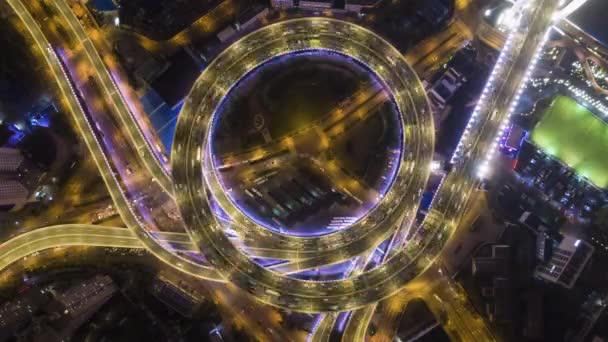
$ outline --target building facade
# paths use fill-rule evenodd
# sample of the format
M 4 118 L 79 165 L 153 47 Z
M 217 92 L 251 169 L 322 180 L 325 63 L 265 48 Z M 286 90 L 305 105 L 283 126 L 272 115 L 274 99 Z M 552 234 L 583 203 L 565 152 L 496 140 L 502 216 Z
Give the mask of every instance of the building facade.
M 294 0 L 271 0 L 271 4 L 272 8 L 282 9 L 286 9 L 291 8 L 295 6 Z
M 554 251 L 549 261 L 538 266 L 535 272 L 536 276 L 547 281 L 558 284 L 569 289 L 573 287 L 593 253 L 594 247 L 582 240 L 569 236 L 565 236 L 559 245 Z

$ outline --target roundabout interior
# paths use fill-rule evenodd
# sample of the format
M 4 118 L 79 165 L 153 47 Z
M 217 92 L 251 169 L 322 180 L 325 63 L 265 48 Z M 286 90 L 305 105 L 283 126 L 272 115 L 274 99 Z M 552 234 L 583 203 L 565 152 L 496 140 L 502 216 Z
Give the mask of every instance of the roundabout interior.
M 390 187 L 399 164 L 401 153 L 401 122 L 389 89 L 371 71 L 355 60 L 334 52 L 311 50 L 283 55 L 266 62 L 245 75 L 225 98 L 216 111 L 210 141 L 214 164 L 224 190 L 237 207 L 257 223 L 269 229 L 293 235 L 309 236 L 326 234 L 344 228 L 357 221 L 373 208 Z

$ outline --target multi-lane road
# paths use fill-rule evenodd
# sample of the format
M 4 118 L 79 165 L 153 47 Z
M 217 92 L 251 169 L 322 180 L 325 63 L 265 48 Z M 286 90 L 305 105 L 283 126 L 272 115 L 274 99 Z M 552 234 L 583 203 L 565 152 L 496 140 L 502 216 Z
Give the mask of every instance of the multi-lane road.
M 450 235 L 460 221 L 470 195 L 475 190 L 476 178 L 483 175 L 484 168 L 490 167 L 491 163 L 483 164 L 490 160 L 495 148 L 496 140 L 516 103 L 525 80 L 533 68 L 534 61 L 542 46 L 548 29 L 552 22 L 552 16 L 557 7 L 557 1 L 530 1 L 520 8 L 521 19 L 518 26 L 513 28 L 509 42 L 503 51 L 467 128 L 469 133 L 463 136 L 460 146 L 460 151 L 454 158 L 455 170 L 448 175 L 434 201 L 434 206 L 423 224 L 420 234 L 416 238 L 420 241 L 426 241 L 432 249 L 442 248 L 446 238 Z M 453 295 L 439 291 L 447 287 L 441 286 L 434 293 L 447 298 L 445 303 L 441 303 L 444 310 L 455 311 L 448 317 L 459 326 L 458 332 L 470 335 L 465 338 L 473 340 L 491 340 L 491 335 L 479 320 L 461 317 L 458 312 L 465 311 L 457 301 L 448 299 Z M 444 275 L 435 268 L 429 268 L 424 275 L 408 285 L 408 287 L 421 282 L 423 291 L 401 291 L 406 295 L 426 297 L 436 281 Z M 361 319 L 370 312 L 360 311 L 353 314 L 353 319 Z M 365 331 L 346 330 L 348 334 L 358 333 L 359 338 L 363 338 Z M 452 226 L 444 226 L 452 221 Z M 427 302 L 433 302 L 433 297 Z M 439 220 L 432 219 L 439 216 Z
M 178 187 L 178 200 L 184 218 L 205 254 L 227 278 L 264 301 L 277 305 L 307 311 L 330 311 L 352 309 L 381 299 L 393 293 L 428 267 L 454 230 L 462 216 L 470 195 L 478 185 L 480 170 L 489 167 L 489 158 L 493 154 L 496 140 L 508 119 L 514 103 L 518 98 L 530 65 L 540 50 L 558 4 L 556 0 L 521 1 L 516 13 L 519 17 L 518 25 L 514 28 L 481 99 L 461 143 L 460 152 L 454 159 L 454 170 L 448 176 L 439 190 L 432 209 L 419 230 L 413 242 L 377 268 L 353 278 L 319 283 L 299 281 L 271 273 L 256 265 L 233 247 L 213 221 L 213 216 L 204 214 L 206 194 L 199 192 L 204 186 L 200 177 L 188 177 L 202 174 L 201 164 L 190 161 L 205 158 L 207 145 L 203 139 L 207 137 L 206 126 L 199 123 L 208 122 L 210 118 L 195 114 L 206 112 L 200 108 L 214 108 L 235 80 L 229 72 L 216 79 L 217 70 L 230 70 L 234 63 L 228 56 L 236 50 L 239 54 L 237 72 L 243 73 L 259 63 L 259 52 L 253 47 L 263 46 L 257 35 L 263 37 L 266 32 L 276 34 L 272 25 L 247 37 L 253 42 L 242 41 L 221 55 L 215 68 L 211 64 L 208 75 L 203 74 L 195 86 L 193 94 L 201 93 L 198 98 L 188 100 L 178 124 L 173 155 L 173 166 Z M 339 32 L 347 30 L 326 19 L 311 19 L 313 24 L 303 21 L 298 22 L 302 27 L 292 30 L 281 27 L 280 32 L 288 32 L 288 38 L 303 31 L 316 39 L 309 40 L 318 46 L 302 46 L 303 40 L 299 37 L 293 46 L 285 46 L 277 52 L 275 46 L 263 49 L 279 53 L 300 48 L 330 47 L 343 51 L 331 40 L 323 40 L 325 33 L 340 37 Z M 380 235 L 371 243 L 365 240 L 350 240 L 351 235 L 346 239 L 331 240 L 329 245 L 322 243 L 323 239 L 314 239 L 311 251 L 329 251 L 337 244 L 346 258 L 363 251 L 351 248 L 359 241 L 367 248 L 388 236 Z M 366 46 L 373 46 L 376 51 L 386 51 L 383 55 L 390 56 L 390 51 L 374 46 L 374 37 L 364 37 L 356 30 L 348 36 L 366 40 Z M 309 245 L 281 237 L 271 241 L 285 241 L 279 246 L 296 246 L 305 252 Z M 361 56 L 362 47 L 355 51 L 351 46 L 346 52 L 366 61 L 374 56 Z M 249 62 L 242 49 L 255 50 L 254 60 Z M 214 178 L 214 170 L 206 170 L 207 180 Z M 379 62 L 369 62 L 374 70 L 378 70 Z M 246 218 L 240 218 L 239 223 L 247 223 Z M 290 42 L 286 38 L 281 44 Z M 356 225 L 353 236 L 358 232 Z M 217 89 L 210 88 L 216 83 Z M 385 73 L 377 72 L 386 78 Z
M 72 78 L 64 64 L 43 33 L 41 28 L 28 11 L 21 0 L 7 0 L 8 3 L 23 22 L 30 33 L 53 74 L 66 106 L 73 118 L 79 130 L 81 138 L 85 143 L 99 171 L 117 210 L 125 223 L 138 237 L 142 243 L 150 252 L 169 264 L 188 273 L 193 274 L 205 279 L 216 280 L 222 280 L 221 276 L 211 267 L 195 263 L 166 250 L 161 244 L 148 233 L 148 228 L 137 211 L 129 200 L 129 196 L 123 189 L 119 176 L 112 164 L 112 157 L 106 152 L 93 123 L 79 99 Z
M 417 198 L 422 192 L 430 171 L 434 131 L 431 114 L 422 85 L 411 68 L 405 63 L 400 53 L 375 34 L 356 25 L 331 19 L 311 18 L 286 21 L 263 28 L 247 36 L 227 49 L 209 66 L 196 83 L 190 96 L 186 101 L 178 122 L 172 155 L 172 165 L 176 186 L 176 197 L 186 225 L 208 260 L 217 267 L 226 271 L 225 276 L 262 300 L 273 304 L 304 311 L 330 311 L 360 306 L 376 298 L 357 295 L 349 296 L 347 291 L 379 291 L 363 278 L 370 277 L 383 277 L 381 267 L 366 273 L 338 281 L 318 282 L 300 281 L 265 270 L 233 246 L 223 233 L 223 229 L 215 223 L 202 189 L 207 188 L 237 225 L 237 229 L 247 238 L 246 245 L 262 243 L 299 258 L 309 255 L 331 263 L 346 260 L 374 248 L 391 234 L 404 218 L 409 226 L 416 212 L 418 204 Z M 213 118 L 208 108 L 216 108 L 233 84 L 250 70 L 267 60 L 279 55 L 313 49 L 332 50 L 355 58 L 376 72 L 392 91 L 403 121 L 402 140 L 403 160 L 392 187 L 372 212 L 365 218 L 348 229 L 314 238 L 289 236 L 271 232 L 255 224 L 237 209 L 222 190 L 214 169 L 204 162 L 209 156 L 207 139 Z M 188 176 L 204 174 L 206 179 Z
M 138 119 L 130 107 L 125 98 L 119 90 L 109 71 L 88 34 L 65 0 L 57 0 L 53 2 L 63 20 L 69 27 L 84 51 L 84 54 L 89 65 L 94 71 L 91 76 L 99 86 L 105 99 L 112 107 L 123 125 L 122 128 L 128 135 L 130 142 L 136 151 L 141 155 L 141 159 L 146 167 L 159 184 L 168 194 L 172 194 L 172 181 L 167 166 L 168 159 L 163 159 L 162 150 L 157 145 L 150 142 L 152 138 L 145 135 L 138 123 Z
M 207 207 L 204 181 L 243 235 L 252 237 L 244 240 L 245 246 L 273 251 L 273 256 L 297 261 L 314 257 L 316 263 L 335 263 L 369 251 L 390 236 L 403 221 L 410 225 L 417 209 L 417 199 L 425 185 L 432 155 L 434 130 L 425 94 L 417 77 L 398 52 L 376 35 L 355 25 L 334 20 L 317 18 L 288 21 L 263 28 L 231 46 L 213 62 L 199 80 L 187 100 L 179 121 L 173 153 L 177 200 L 195 245 L 215 267 L 194 263 L 165 248 L 164 242 L 153 237 L 139 207 L 133 205 L 109 148 L 99 138 L 101 133 L 80 101 L 69 69 L 20 0 L 7 0 L 34 38 L 55 77 L 57 84 L 119 212 L 129 229 L 112 237 L 85 229 L 81 233 L 57 234 L 55 243 L 65 243 L 72 238 L 93 245 L 116 244 L 132 247 L 137 243 L 165 262 L 182 271 L 201 278 L 222 281 L 226 278 L 264 302 L 301 311 L 339 311 L 361 307 L 391 295 L 428 268 L 459 222 L 470 195 L 478 184 L 479 171 L 490 166 L 489 160 L 502 127 L 507 120 L 529 70 L 529 63 L 538 52 L 557 6 L 557 0 L 521 0 L 519 25 L 514 28 L 460 146 L 454 169 L 445 180 L 435 199 L 433 208 L 409 245 L 396 250 L 395 255 L 373 270 L 340 280 L 323 282 L 300 281 L 263 268 L 253 262 L 228 238 L 211 213 L 200 214 Z M 206 141 L 210 116 L 221 99 L 243 74 L 273 56 L 304 49 L 334 50 L 355 57 L 377 72 L 391 89 L 403 117 L 403 139 L 408 145 L 395 185 L 374 212 L 350 229 L 315 239 L 297 238 L 272 233 L 254 224 L 234 207 L 223 192 L 214 170 L 204 167 L 202 160 L 208 157 Z M 96 82 L 133 146 L 145 168 L 167 194 L 172 194 L 174 185 L 153 144 L 149 143 L 86 32 L 65 1 L 59 0 L 53 4 L 82 47 Z M 14 256 L 29 250 L 10 246 L 42 246 L 55 238 L 49 229 L 47 237 L 30 241 L 27 237 L 7 243 L 6 260 L 11 258 L 11 248 L 15 248 Z
M 63 224 L 38 229 L 27 232 L 9 240 L 0 245 L 0 270 L 4 269 L 13 263 L 30 254 L 48 249 L 83 245 L 84 246 L 146 249 L 141 240 L 130 229 L 87 224 Z M 168 248 L 178 252 L 198 252 L 197 248 L 191 241 L 188 235 L 183 233 L 158 232 L 154 237 Z M 295 260 L 273 264 L 269 269 L 286 274 L 293 274 L 318 267 L 318 263 Z M 272 254 L 263 249 L 249 249 L 248 254 L 260 258 L 269 258 Z M 218 278 L 217 281 L 224 283 L 223 279 Z

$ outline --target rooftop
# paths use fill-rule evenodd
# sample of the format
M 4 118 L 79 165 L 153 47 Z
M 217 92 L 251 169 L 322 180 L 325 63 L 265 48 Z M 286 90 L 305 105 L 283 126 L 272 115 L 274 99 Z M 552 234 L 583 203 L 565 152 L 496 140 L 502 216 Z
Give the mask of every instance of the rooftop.
M 605 25 L 606 15 L 608 12 L 608 2 L 604 0 L 589 0 L 575 12 L 568 17 L 574 24 L 578 26 L 588 34 L 592 36 L 608 48 L 608 32 Z
M 172 109 L 180 103 L 190 90 L 201 72 L 201 69 L 197 63 L 187 51 L 182 49 L 170 58 L 171 64 L 151 85 L 155 90 Z

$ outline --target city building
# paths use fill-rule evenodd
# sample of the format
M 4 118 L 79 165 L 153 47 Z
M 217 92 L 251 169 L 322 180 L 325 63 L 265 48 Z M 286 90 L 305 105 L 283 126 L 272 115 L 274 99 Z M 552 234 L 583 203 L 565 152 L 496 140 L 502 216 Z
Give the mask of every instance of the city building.
M 512 320 L 515 307 L 513 301 L 513 288 L 510 278 L 500 277 L 493 277 L 491 285 L 482 287 L 482 296 L 487 300 L 486 307 L 486 313 L 491 322 L 507 322 Z
M 472 273 L 477 282 L 480 286 L 481 294 L 485 302 L 485 311 L 490 320 L 494 322 L 506 322 L 511 320 L 514 309 L 511 261 L 511 246 L 500 244 L 490 245 L 491 252 L 489 256 L 475 256 L 472 260 Z
M 450 65 L 463 39 L 480 24 L 474 13 L 464 11 L 452 19 L 453 6 L 467 1 L 436 0 L 384 1 L 381 10 L 366 18 L 365 27 L 381 28 L 381 36 L 344 21 L 306 18 L 280 21 L 223 53 L 187 99 L 175 141 L 172 170 L 152 162 L 145 127 L 131 129 L 138 104 L 120 96 L 127 85 L 117 81 L 112 38 L 124 35 L 113 28 L 95 26 L 64 2 L 53 3 L 51 20 L 37 12 L 49 3 L 24 7 L 10 22 L 37 42 L 34 57 L 46 59 L 61 90 L 59 94 L 78 125 L 80 146 L 98 170 L 81 176 L 81 171 L 65 184 L 66 201 L 9 225 L 1 246 L 7 271 L 1 275 L 4 285 L 44 283 L 55 308 L 42 318 L 24 297 L 0 307 L 0 327 L 16 327 L 27 317 L 50 327 L 63 340 L 144 340 L 101 335 L 121 330 L 161 332 L 156 340 L 197 340 L 181 336 L 200 327 L 203 315 L 219 307 L 212 329 L 198 330 L 199 338 L 222 342 L 224 325 L 226 334 L 242 332 L 260 340 L 316 339 L 327 332 L 323 340 L 341 339 L 331 331 L 350 329 L 361 335 L 383 334 L 398 315 L 400 324 L 389 328 L 396 336 L 376 336 L 406 341 L 490 340 L 509 324 L 530 339 L 543 339 L 542 297 L 552 291 L 575 294 L 555 286 L 543 286 L 544 293 L 534 292 L 542 281 L 530 279 L 535 268 L 539 278 L 571 289 L 595 250 L 587 242 L 567 236 L 554 246 L 549 225 L 541 219 L 544 206 L 558 206 L 560 215 L 576 223 L 579 216 L 589 219 L 597 208 L 605 207 L 608 172 L 601 164 L 608 149 L 577 124 L 589 122 L 576 107 L 562 104 L 576 120 L 542 121 L 519 151 L 526 129 L 514 125 L 503 140 L 507 149 L 519 150 L 516 172 L 490 160 L 513 108 L 504 110 L 521 97 L 533 67 L 546 30 L 553 30 L 558 1 L 529 2 L 504 19 L 514 22 L 512 37 L 483 89 L 492 53 L 472 59 L 473 72 Z M 252 28 L 269 12 L 263 5 L 238 10 L 249 1 L 191 0 L 106 0 L 123 9 L 130 8 L 125 25 L 138 32 L 123 34 L 170 61 L 143 66 L 139 77 L 150 83 L 151 92 L 163 103 L 146 112 L 159 132 L 176 119 L 179 108 L 207 63 L 193 40 L 210 38 L 224 47 Z M 279 53 L 289 57 L 296 51 L 323 50 L 323 57 L 347 54 L 351 66 L 358 60 L 384 77 L 389 90 L 365 89 L 352 98 L 366 105 L 350 109 L 350 101 L 329 101 L 331 122 L 302 130 L 303 147 L 291 134 L 262 133 L 265 114 L 273 111 L 261 101 L 281 97 L 284 88 L 309 104 L 333 91 L 311 96 L 292 83 L 267 88 L 257 105 L 248 87 L 242 103 L 233 102 L 239 115 L 247 104 L 255 112 L 250 121 L 241 115 L 231 120 L 242 125 L 242 131 L 222 135 L 236 146 L 249 131 L 259 139 L 246 141 L 238 155 L 215 154 L 213 129 L 238 75 L 259 70 L 255 66 Z M 357 126 L 371 127 L 364 111 L 391 97 L 401 110 L 393 122 L 380 118 L 375 130 L 385 138 L 353 134 L 343 141 L 345 155 L 357 155 L 360 141 L 371 141 L 374 149 L 343 165 L 333 147 L 342 144 L 337 136 Z M 353 18 L 332 10 L 360 12 L 380 0 L 270 0 L 276 8 L 298 7 L 310 13 L 273 13 L 273 19 L 326 15 Z M 21 177 L 25 160 L 37 160 L 9 149 L 0 153 L 0 196 L 9 196 L 11 205 L 32 193 Z M 433 73 L 428 92 L 436 115 L 453 105 L 462 126 L 445 124 L 450 131 L 433 126 L 428 100 L 415 72 Z M 432 163 L 436 141 L 452 133 L 462 156 L 456 163 Z M 121 266 L 112 271 L 136 294 L 130 297 L 115 295 L 120 289 L 107 274 L 80 281 L 76 272 L 104 269 L 117 260 Z M 364 82 L 344 81 L 321 69 L 322 81 L 302 82 L 308 69 L 292 77 L 284 70 L 276 72 L 316 90 L 331 82 L 360 89 Z M 302 324 L 287 328 L 285 316 L 292 311 L 310 312 L 316 322 L 332 324 L 307 335 Z M 285 230 L 298 226 L 298 233 L 325 234 L 327 230 L 341 229 L 362 218 L 356 229 L 318 239 L 285 236 Z M 103 220 L 120 215 L 113 223 L 133 229 L 95 229 L 71 222 Z M 389 176 L 392 169 L 400 178 L 384 180 L 392 191 L 381 192 L 367 180 L 373 172 Z M 286 103 L 280 119 L 315 112 L 315 108 Z M 429 300 L 414 298 L 406 303 L 386 297 L 410 287 Z M 471 250 L 477 247 L 470 269 L 452 275 L 451 261 L 469 260 Z M 494 190 L 502 191 L 504 183 L 519 182 L 510 191 L 514 201 L 495 201 Z M 51 247 L 84 243 L 84 233 L 89 244 L 112 246 L 101 250 Z M 424 191 L 433 207 L 426 216 L 415 217 Z M 387 40 L 419 44 L 420 49 L 395 49 Z M 519 224 L 499 211 L 512 204 Z M 481 294 L 466 296 L 460 288 L 474 284 Z M 172 245 L 201 247 L 199 253 L 185 249 L 176 255 Z M 100 198 L 77 197 L 90 188 L 99 192 Z M 352 310 L 370 308 L 360 324 Z M 493 180 L 475 171 L 488 167 L 495 170 Z M 139 226 L 152 228 L 150 234 L 130 234 Z M 370 212 L 352 211 L 373 199 Z M 134 266 L 124 263 L 132 255 L 142 256 Z M 61 225 L 28 232 L 31 225 Z M 221 3 L 226 5 L 208 16 L 200 16 Z M 45 116 L 36 116 L 33 123 L 45 127 Z M 55 215 L 70 207 L 83 209 L 79 212 Z M 221 173 L 234 175 L 235 182 L 218 178 Z M 139 305 L 138 323 L 128 319 Z M 228 212 L 213 218 L 213 206 Z M 20 264 L 7 269 L 13 255 Z M 20 253 L 45 249 L 26 258 Z M 85 267 L 72 266 L 87 256 Z M 480 319 L 478 312 L 485 313 L 491 324 Z M 278 230 L 283 236 L 268 233 L 265 228 Z M 394 140 L 386 133 L 398 127 Z M 445 23 L 455 24 L 437 35 Z M 60 277 L 60 281 L 50 285 L 51 277 Z M 324 283 L 299 281 L 313 278 Z M 428 183 L 430 169 L 436 173 Z
M 482 274 L 496 274 L 503 275 L 508 272 L 507 268 L 509 264 L 510 252 L 510 247 L 507 245 L 491 245 L 491 255 L 488 257 L 474 257 L 472 260 L 472 270 L 474 277 Z
M 525 183 L 534 187 L 540 192 L 538 198 L 553 204 L 563 214 L 568 217 L 578 217 L 587 220 L 594 216 L 595 211 L 607 203 L 606 189 L 600 188 L 578 174 L 573 170 L 538 148 L 525 141 L 520 152 L 515 169 Z
M 264 17 L 268 14 L 269 10 L 267 7 L 258 4 L 253 6 L 249 7 L 243 11 L 237 16 L 235 24 L 238 30 L 246 30 L 252 27 L 256 22 Z
M 242 34 L 248 31 L 259 21 L 269 13 L 269 9 L 265 6 L 259 4 L 253 5 L 243 10 L 236 16 L 236 20 L 225 27 L 216 34 L 216 38 L 221 43 L 226 43 L 230 41 L 240 33 Z
M 541 291 L 537 290 L 528 290 L 523 294 L 525 318 L 522 334 L 525 338 L 533 340 L 541 340 L 544 336 L 544 328 L 543 305 L 543 297 Z
M 448 101 L 452 98 L 455 93 L 467 80 L 464 76 L 453 68 L 449 68 L 442 76 L 429 87 L 428 91 L 429 98 L 433 112 L 436 113 L 441 113 L 445 108 Z
M 547 229 L 543 226 L 541 226 L 536 235 L 536 257 L 539 262 L 547 262 L 552 254 L 553 250 L 553 246 L 552 241 L 550 237 L 547 233 Z
M 346 0 L 342 1 L 330 0 L 300 0 L 299 2 L 294 0 L 271 0 L 271 7 L 279 9 L 299 8 L 305 10 L 316 11 L 332 9 L 331 10 L 351 12 L 359 14 L 363 14 L 367 10 L 374 8 L 382 0 Z
M 484 9 L 483 16 L 485 21 L 491 25 L 496 28 L 501 32 L 505 33 L 508 29 L 511 24 L 514 17 L 512 13 L 513 3 L 509 1 L 498 1 L 497 3 L 490 5 Z
M 476 33 L 480 41 L 492 48 L 496 50 L 500 50 L 506 40 L 506 33 L 509 25 L 513 17 L 512 12 L 513 3 L 508 1 L 497 1 L 497 2 L 486 7 L 483 11 L 483 17 L 479 27 Z
M 204 296 L 193 289 L 188 287 L 184 284 L 177 284 L 162 275 L 155 279 L 151 285 L 150 291 L 157 299 L 165 304 L 184 317 L 192 317 L 193 313 L 200 307 L 204 300 Z
M 11 148 L 0 148 L 0 211 L 20 210 L 30 199 L 30 189 L 27 188 L 28 183 L 24 176 L 25 172 L 21 169 L 26 159 L 19 150 Z M 31 200 L 36 201 L 35 198 Z
M 399 325 L 395 338 L 396 341 L 443 342 L 447 342 L 451 340 L 443 329 L 440 323 L 435 317 L 424 300 L 417 298 L 408 302 L 402 314 L 402 318 Z
M 315 11 L 322 10 L 331 9 L 333 4 L 333 0 L 300 0 L 299 3 L 299 8 L 306 10 L 311 10 Z
M 608 145 L 608 139 L 605 138 L 608 131 L 608 125 L 591 106 L 586 106 L 568 95 L 563 95 L 560 90 L 554 97 L 547 98 L 548 105 L 540 108 L 539 120 L 523 141 L 514 168 L 522 182 L 537 189 L 539 193 L 538 197 L 554 206 L 566 217 L 588 221 L 594 216 L 596 211 L 608 203 L 608 167 L 603 152 Z
M 572 288 L 595 250 L 593 246 L 583 240 L 570 236 L 564 236 L 558 247 L 554 249 L 553 253 L 549 261 L 538 266 L 535 272 L 536 276 L 546 281 L 558 284 L 567 288 Z
M 40 127 L 49 128 L 51 124 L 51 117 L 58 114 L 58 110 L 56 106 L 53 102 L 43 102 L 38 105 L 35 109 L 28 113 L 28 123 L 31 128 Z
M 543 221 L 535 214 L 530 211 L 525 211 L 521 213 L 521 215 L 518 220 L 519 223 L 530 229 L 535 233 L 546 230 L 546 228 L 543 224 Z
M 589 235 L 589 241 L 595 248 L 604 252 L 608 251 L 608 206 L 605 206 L 598 211 L 596 216 L 593 220 L 590 228 L 588 233 Z
M 173 109 L 180 105 L 183 99 L 188 93 L 203 69 L 203 63 L 196 54 L 190 48 L 183 48 L 168 59 L 169 65 L 150 85 L 169 107 Z
M 5 211 L 13 210 L 17 210 L 23 207 L 23 205 L 27 202 L 29 194 L 28 190 L 22 185 L 19 181 L 11 179 L 3 179 L 0 176 L 0 210 Z
M 148 37 L 155 40 L 166 40 L 170 39 L 179 33 L 188 30 L 189 26 L 224 3 L 224 0 L 187 0 L 183 1 L 167 0 L 158 0 L 154 1 L 144 0 L 133 0 L 129 1 L 121 1 L 118 8 L 119 14 L 119 20 L 121 27 L 135 31 Z
M 70 287 L 64 291 L 55 294 L 55 300 L 59 305 L 62 314 L 61 318 L 56 322 L 55 326 L 62 336 L 66 337 L 70 336 L 84 323 L 104 304 L 118 291 L 118 288 L 112 279 L 106 275 L 97 275 Z
M 7 341 L 13 336 L 30 321 L 32 316 L 39 311 L 40 307 L 44 305 L 48 300 L 42 293 L 41 291 L 35 290 L 31 290 L 25 295 L 3 303 L 0 307 L 0 341 Z
M 425 0 L 417 10 L 417 14 L 429 23 L 436 26 L 440 25 L 446 21 L 450 17 L 452 9 L 452 2 L 448 0 Z
M 293 0 L 271 0 L 271 4 L 272 8 L 282 9 L 286 9 L 290 8 L 295 7 L 295 1 Z
M 605 16 L 604 15 L 608 9 L 608 4 L 604 1 L 578 1 L 582 5 L 568 17 L 568 26 L 572 28 L 572 30 L 565 30 L 577 37 L 587 45 L 594 46 L 598 46 L 597 50 L 604 54 L 608 51 L 608 35 L 603 27 L 605 20 Z
M 0 147 L 0 174 L 5 173 L 10 173 L 14 172 L 23 164 L 24 158 L 20 151 L 16 149 L 10 148 L 4 148 Z
M 504 138 L 501 142 L 501 147 L 505 152 L 510 153 L 516 153 L 521 147 L 522 142 L 525 137 L 527 132 L 520 125 L 513 124 L 508 130 Z
M 232 24 L 227 25 L 225 28 L 218 32 L 216 36 L 221 43 L 224 43 L 236 36 L 237 32 L 237 28 Z
M 23 129 L 22 125 L 12 124 L 1 125 L 6 129 L 3 129 L 6 135 L 4 135 L 7 139 L 3 139 L 3 146 L 8 147 L 15 147 L 27 136 Z
M 74 317 L 78 317 L 85 314 L 93 308 L 110 298 L 112 294 L 118 290 L 112 279 L 106 275 L 98 275 L 81 282 L 56 295 L 55 300 L 62 306 L 65 314 Z
M 364 13 L 367 10 L 372 9 L 378 5 L 382 0 L 346 0 L 345 3 L 345 10 L 350 12 L 354 12 L 360 14 Z

